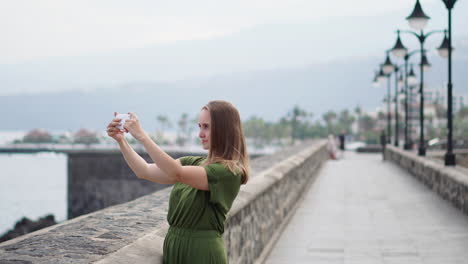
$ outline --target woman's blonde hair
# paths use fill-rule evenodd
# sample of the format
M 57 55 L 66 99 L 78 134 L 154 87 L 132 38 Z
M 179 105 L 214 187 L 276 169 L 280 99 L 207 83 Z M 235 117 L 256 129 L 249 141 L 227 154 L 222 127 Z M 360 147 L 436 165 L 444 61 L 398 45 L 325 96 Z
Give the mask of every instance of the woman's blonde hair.
M 240 172 L 242 175 L 242 184 L 246 184 L 250 176 L 249 159 L 247 151 L 245 138 L 238 110 L 229 102 L 221 100 L 214 100 L 203 106 L 201 110 L 205 109 L 209 111 L 211 117 L 210 132 L 210 147 L 207 159 L 202 166 L 203 166 L 213 163 L 220 163 L 226 166 L 232 173 Z

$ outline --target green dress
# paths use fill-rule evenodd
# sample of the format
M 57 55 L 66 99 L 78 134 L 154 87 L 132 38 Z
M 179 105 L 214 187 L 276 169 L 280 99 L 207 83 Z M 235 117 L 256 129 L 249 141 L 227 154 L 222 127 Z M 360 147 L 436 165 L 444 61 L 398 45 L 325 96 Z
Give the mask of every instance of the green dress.
M 179 182 L 174 185 L 170 195 L 169 208 L 167 218 L 170 226 L 164 241 L 163 254 L 164 264 L 181 264 L 188 263 L 195 264 L 199 263 L 207 264 L 214 263 L 219 264 L 228 263 L 227 255 L 222 236 L 227 213 L 231 207 L 233 202 L 239 191 L 241 183 L 241 174 L 234 174 L 227 169 L 224 165 L 217 163 L 212 163 L 204 167 L 208 176 L 209 191 L 199 190 L 188 185 Z M 205 159 L 205 157 L 195 156 L 187 156 L 180 159 L 182 166 L 199 166 Z

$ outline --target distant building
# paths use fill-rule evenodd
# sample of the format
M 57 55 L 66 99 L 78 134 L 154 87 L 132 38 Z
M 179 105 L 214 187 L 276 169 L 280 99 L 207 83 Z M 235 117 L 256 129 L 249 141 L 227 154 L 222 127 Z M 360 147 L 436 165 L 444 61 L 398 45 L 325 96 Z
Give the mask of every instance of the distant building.
M 438 89 L 429 89 L 424 91 L 424 98 L 425 102 L 441 105 L 443 105 L 446 109 L 447 101 L 447 89 L 448 88 L 445 87 Z M 453 94 L 452 101 L 452 105 L 454 113 L 465 106 L 468 106 L 468 95 L 461 95 Z

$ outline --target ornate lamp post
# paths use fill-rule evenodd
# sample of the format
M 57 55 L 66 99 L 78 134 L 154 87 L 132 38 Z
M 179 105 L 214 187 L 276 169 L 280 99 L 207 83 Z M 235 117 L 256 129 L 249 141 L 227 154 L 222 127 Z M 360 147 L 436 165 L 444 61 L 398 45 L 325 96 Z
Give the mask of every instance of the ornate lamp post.
M 397 30 L 397 39 L 395 44 L 391 50 L 392 54 L 398 57 L 403 57 L 405 62 L 404 65 L 404 82 L 405 104 L 405 130 L 404 128 L 405 142 L 404 149 L 407 150 L 411 149 L 412 144 L 409 139 L 408 134 L 408 115 L 409 117 L 408 110 L 409 112 L 408 105 L 408 101 L 409 97 L 408 93 L 409 87 L 409 81 L 413 86 L 417 81 L 415 77 L 413 69 L 411 67 L 411 73 L 409 76 L 408 69 L 408 65 L 410 57 L 417 53 L 422 51 L 416 50 L 408 53 L 408 49 L 402 44 L 400 37 L 400 30 Z M 422 67 L 427 70 L 430 65 L 428 64 L 427 59 L 423 62 L 424 66 Z M 398 132 L 398 127 L 396 127 L 396 128 Z M 402 86 L 404 84 L 399 84 Z
M 398 101 L 399 93 L 399 86 L 400 82 L 398 79 L 398 73 L 400 69 L 401 66 L 394 65 L 395 85 L 395 96 L 393 101 L 395 104 L 395 129 L 394 146 L 398 147 L 399 145 L 399 114 L 398 109 L 399 99 Z
M 424 83 L 424 70 L 427 70 L 430 66 L 427 61 L 424 50 L 424 43 L 427 38 L 434 33 L 441 32 L 440 30 L 436 31 L 432 31 L 425 34 L 423 31 L 423 29 L 427 23 L 430 18 L 424 13 L 418 0 L 417 0 L 413 12 L 407 18 L 411 27 L 415 28 L 416 30 L 420 30 L 420 34 L 412 31 L 398 31 L 404 33 L 408 33 L 414 35 L 419 40 L 420 46 L 421 59 L 420 64 L 420 87 L 419 91 L 420 95 L 420 136 L 418 152 L 419 156 L 426 156 L 426 150 L 424 136 L 424 89 L 423 91 Z M 403 50 L 406 49 L 401 42 L 394 53 L 396 56 L 404 54 Z M 397 45 L 399 40 L 397 39 Z M 399 39 L 399 32 L 398 36 Z
M 413 110 L 412 103 L 414 102 L 415 94 L 417 97 L 417 90 L 416 92 L 417 86 L 417 80 L 415 76 L 415 82 L 414 84 L 410 84 L 408 93 L 409 95 L 409 100 L 411 103 L 411 105 L 409 105 L 409 115 L 412 116 Z M 412 126 L 412 122 L 413 118 L 411 118 L 411 119 L 408 123 L 408 136 L 409 144 L 411 145 L 410 148 L 411 150 L 413 147 L 413 139 Z
M 444 41 L 439 49 L 439 54 L 444 57 L 446 53 L 448 56 L 448 74 L 447 97 L 448 101 L 447 122 L 448 127 L 447 146 L 447 151 L 445 155 L 445 166 L 452 166 L 456 165 L 456 160 L 455 156 L 453 152 L 453 141 L 452 143 L 453 136 L 452 131 L 453 133 L 452 98 L 452 91 L 453 87 L 452 80 L 452 29 L 451 20 L 452 10 L 456 1 L 457 0 L 442 0 L 444 3 L 448 11 L 448 39 L 446 33 L 445 36 Z
M 390 142 L 391 132 L 391 121 L 390 102 L 391 95 L 390 90 L 390 78 L 389 74 L 386 74 L 383 69 L 383 65 L 381 65 L 380 68 L 379 72 L 377 76 L 377 80 L 382 83 L 386 80 L 387 80 L 387 98 L 386 96 L 385 100 L 387 103 L 387 144 L 391 143 Z M 389 70 L 389 68 L 386 69 Z
M 404 77 L 405 109 L 405 127 L 404 131 L 405 139 L 404 149 L 409 151 L 412 147 L 412 144 L 409 139 L 408 134 L 408 128 L 409 130 L 408 121 L 409 112 L 408 103 L 409 97 L 408 93 L 409 89 L 409 81 L 413 86 L 417 81 L 412 68 L 409 76 L 408 69 L 408 64 L 410 57 L 421 50 L 416 50 L 408 53 L 407 49 L 402 43 L 400 37 L 400 32 L 401 31 L 397 30 L 397 40 L 394 46 L 391 50 L 392 54 L 398 57 L 404 57 L 404 69 L 405 67 L 404 73 L 405 79 Z
M 410 108 L 409 103 L 412 102 L 412 89 L 410 89 L 416 86 L 418 81 L 416 75 L 414 74 L 413 65 L 411 64 L 410 72 L 409 72 L 408 76 L 405 81 L 407 84 L 408 89 L 406 89 L 406 95 L 408 96 L 406 100 L 407 116 L 405 117 L 405 121 L 407 129 L 406 131 L 407 142 L 407 144 L 405 140 L 405 149 L 407 150 L 411 150 L 413 145 L 412 137 L 411 132 L 411 123 L 409 119 L 410 113 L 411 112 Z
M 388 104 L 388 115 L 387 117 L 389 129 L 388 127 L 388 143 L 391 143 L 391 112 L 390 108 L 391 102 L 391 93 L 390 89 L 391 83 L 390 77 L 392 72 L 395 70 L 395 66 L 392 63 L 390 59 L 389 53 L 387 50 L 386 54 L 386 58 L 384 64 L 382 65 L 382 69 L 384 73 L 387 77 L 387 82 L 388 96 L 387 100 Z

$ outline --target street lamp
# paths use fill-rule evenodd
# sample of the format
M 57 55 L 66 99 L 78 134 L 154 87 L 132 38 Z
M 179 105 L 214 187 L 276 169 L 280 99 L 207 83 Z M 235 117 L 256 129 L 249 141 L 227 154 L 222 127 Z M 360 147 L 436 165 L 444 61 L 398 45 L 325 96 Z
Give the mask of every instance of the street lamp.
M 447 95 L 448 100 L 447 123 L 448 127 L 447 146 L 447 151 L 445 155 L 445 166 L 452 166 L 456 165 L 456 160 L 455 156 L 453 152 L 453 136 L 452 131 L 453 133 L 452 99 L 452 91 L 453 87 L 452 80 L 452 30 L 451 20 L 452 18 L 451 16 L 452 10 L 456 1 L 457 0 L 442 0 L 444 3 L 448 11 L 448 42 L 446 47 L 447 51 L 448 59 L 448 76 Z M 443 44 L 439 48 L 439 53 L 441 53 L 440 49 Z M 447 35 L 445 34 L 444 42 Z
M 445 30 L 444 33 L 444 38 L 442 44 L 437 49 L 440 56 L 444 58 L 448 58 L 449 54 L 449 45 L 450 47 L 449 40 L 447 34 L 447 30 Z M 454 50 L 452 46 L 452 53 L 453 51 Z
M 392 54 L 398 57 L 404 57 L 407 55 L 408 51 L 408 49 L 403 45 L 401 40 L 400 37 L 400 30 L 397 30 L 397 38 L 396 42 L 394 46 L 391 50 Z
M 424 34 L 422 29 L 426 24 L 429 17 L 424 14 L 418 0 L 417 1 L 415 7 L 412 14 L 407 18 L 413 28 L 420 29 L 420 34 L 412 31 L 398 31 L 398 37 L 400 32 L 404 33 L 408 33 L 416 36 L 419 41 L 420 45 L 419 53 L 421 53 L 420 68 L 420 90 L 419 88 L 420 96 L 420 140 L 419 144 L 418 153 L 421 157 L 426 155 L 426 150 L 424 138 L 424 93 L 423 89 L 424 83 L 424 71 L 427 71 L 430 67 L 426 55 L 425 57 L 424 43 L 427 38 L 434 33 L 442 32 L 440 30 L 434 31 Z M 401 43 L 394 53 L 395 55 L 399 55 L 403 54 L 402 50 L 405 49 L 404 45 Z M 398 39 L 397 40 L 398 45 Z
M 400 73 L 400 76 L 398 80 L 398 84 L 399 86 L 403 86 L 405 84 L 404 80 L 403 73 Z M 401 93 L 405 93 L 405 89 L 403 89 L 402 88 Z
M 384 64 L 382 66 L 383 72 L 386 74 L 390 74 L 395 70 L 395 66 L 392 64 L 389 56 L 389 52 L 387 50 L 386 58 Z
M 418 81 L 413 69 L 413 65 L 411 63 L 411 68 L 409 73 L 408 76 L 408 83 L 410 86 L 414 86 L 416 85 Z
M 394 65 L 395 81 L 395 137 L 394 146 L 398 147 L 399 145 L 399 125 L 398 106 L 399 102 L 398 98 L 399 94 L 399 85 L 398 74 L 400 67 L 401 66 Z
M 383 71 L 382 66 L 381 66 L 377 76 L 377 79 L 379 83 L 383 83 L 387 78 L 386 74 Z
M 390 90 L 390 75 L 385 73 L 384 74 L 383 65 L 384 64 L 380 65 L 380 69 L 378 74 L 377 76 L 377 80 L 381 83 L 383 83 L 386 79 L 387 81 L 387 96 L 384 100 L 384 102 L 387 102 L 387 144 L 391 143 L 390 142 L 391 132 L 391 121 L 390 102 L 391 95 Z M 387 57 L 386 61 L 389 60 L 388 55 L 387 53 Z
M 417 0 L 415 6 L 411 15 L 406 18 L 409 22 L 410 26 L 414 29 L 419 30 L 423 30 L 427 23 L 430 18 L 430 17 L 426 15 L 423 11 L 421 6 L 419 2 L 419 0 Z
M 413 117 L 413 107 L 411 107 L 412 104 L 413 104 L 414 96 L 412 95 L 416 95 L 415 91 L 417 87 L 417 80 L 418 79 L 414 78 L 415 82 L 409 86 L 408 94 L 409 96 L 409 102 L 411 102 L 411 105 L 409 103 L 408 106 L 408 112 L 409 112 L 408 116 L 411 117 L 409 116 Z M 413 118 L 407 118 L 409 119 L 408 124 L 408 149 L 412 149 L 413 143 L 412 126 L 412 122 Z M 410 83 L 409 79 L 408 82 Z
M 378 76 L 379 72 L 377 71 L 375 71 L 374 77 L 372 82 L 372 86 L 376 88 L 377 87 L 379 87 L 379 83 Z
M 408 95 L 409 85 L 414 85 L 418 82 L 415 75 L 411 64 L 411 69 L 408 74 L 408 64 L 410 57 L 421 50 L 416 50 L 408 53 L 408 49 L 402 44 L 400 37 L 400 30 L 397 30 L 397 39 L 395 44 L 391 50 L 392 54 L 398 57 L 404 57 L 405 65 L 404 63 L 405 69 L 405 76 L 404 80 L 405 80 L 404 84 L 405 86 L 404 90 L 405 96 L 405 127 L 404 131 L 405 139 L 404 149 L 409 151 L 412 147 L 412 144 L 409 139 L 408 133 L 409 127 L 408 122 L 409 124 L 409 110 L 408 103 L 409 97 Z M 425 70 L 429 69 L 429 65 L 426 58 L 423 63 Z M 400 85 L 403 86 L 402 82 Z
M 386 69 L 390 69 L 393 68 L 393 71 L 388 73 L 388 75 L 389 79 L 393 72 L 394 73 L 395 79 L 395 93 L 394 100 L 392 100 L 395 104 L 395 128 L 394 146 L 398 147 L 399 145 L 399 114 L 398 110 L 399 100 L 398 101 L 399 93 L 399 85 L 400 81 L 398 78 L 398 73 L 400 69 L 403 65 L 400 65 L 402 66 L 392 64 L 391 63 L 388 54 L 389 51 L 387 51 L 387 56 L 386 61 L 383 65 L 384 68 L 385 64 L 388 68 Z M 402 76 L 400 76 L 401 78 L 401 83 L 402 81 Z M 390 87 L 390 83 L 389 81 L 389 85 Z
M 426 55 L 424 51 L 422 57 L 422 62 L 421 62 L 423 69 L 424 72 L 430 71 L 428 70 L 431 68 L 431 64 L 429 63 Z

